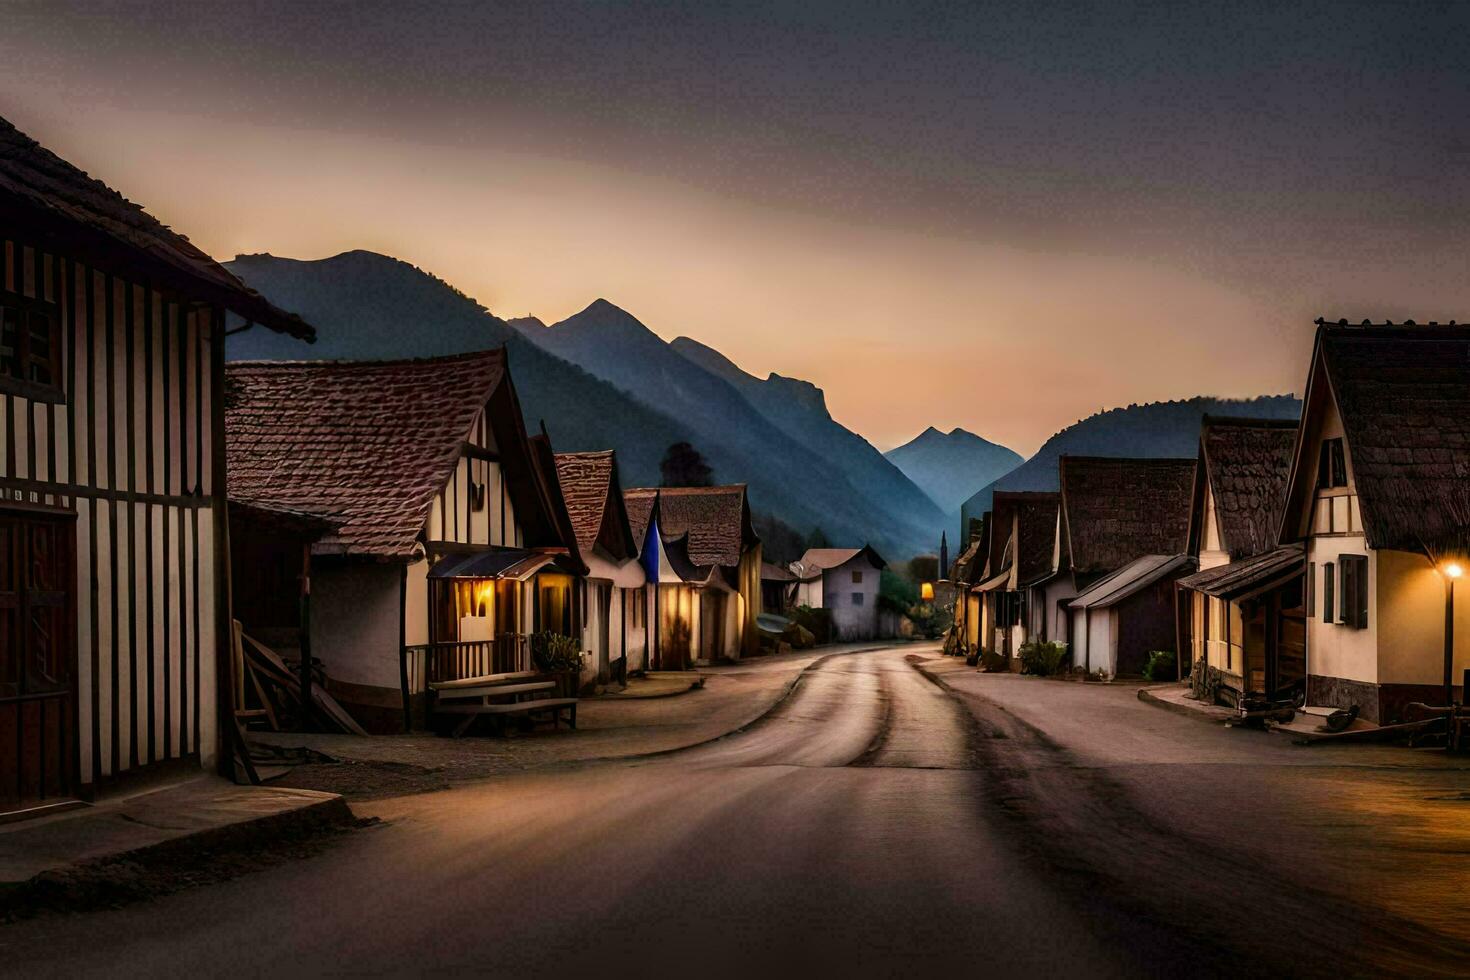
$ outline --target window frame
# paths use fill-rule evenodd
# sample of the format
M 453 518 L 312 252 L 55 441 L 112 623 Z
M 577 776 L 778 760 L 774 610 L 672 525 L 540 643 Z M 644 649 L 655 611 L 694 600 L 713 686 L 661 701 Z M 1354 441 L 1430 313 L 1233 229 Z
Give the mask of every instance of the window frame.
M 64 359 L 62 355 L 63 335 L 60 304 L 0 289 L 0 329 L 3 329 L 3 311 L 12 309 L 23 315 L 16 324 L 16 343 L 14 356 L 20 375 L 0 373 L 0 392 L 21 396 L 35 402 L 64 405 L 63 368 Z M 50 355 L 45 361 L 52 377 L 50 383 L 27 379 L 34 360 L 30 350 L 30 318 L 34 313 L 47 317 Z
M 1332 624 L 1337 622 L 1335 606 L 1336 592 L 1336 562 L 1323 562 L 1323 592 L 1322 619 L 1324 623 Z

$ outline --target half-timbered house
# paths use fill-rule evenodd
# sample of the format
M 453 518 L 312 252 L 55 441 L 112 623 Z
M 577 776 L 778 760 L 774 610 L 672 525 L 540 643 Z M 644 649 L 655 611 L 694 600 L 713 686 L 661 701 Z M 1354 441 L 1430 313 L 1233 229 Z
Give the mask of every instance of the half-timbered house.
M 973 587 L 983 575 L 988 557 L 990 513 L 986 512 L 983 516 L 968 520 L 968 542 L 947 573 L 955 595 L 953 634 L 955 638 L 954 653 L 967 654 L 980 649 L 981 595 L 973 591 Z
M 232 726 L 220 726 L 220 705 L 230 705 L 228 671 L 220 668 L 230 644 L 222 379 L 226 310 L 277 331 L 310 340 L 310 327 L 261 299 L 196 247 L 142 210 L 0 120 L 0 404 L 5 448 L 0 463 L 0 811 L 28 810 L 91 796 L 134 779 L 217 763 Z
M 530 669 L 529 634 L 544 631 L 579 636 L 579 578 L 587 572 L 548 466 L 525 429 L 503 349 L 447 357 L 393 361 L 234 362 L 229 366 L 228 437 L 231 499 L 318 515 L 335 522 L 335 529 L 313 544 L 311 650 L 328 675 L 331 692 L 369 731 L 398 731 L 413 718 L 431 683 Z
M 1470 612 L 1463 601 L 1454 606 L 1455 636 L 1461 639 L 1448 665 L 1444 659 L 1447 579 L 1470 565 L 1470 389 L 1465 365 L 1470 362 L 1470 326 L 1325 324 L 1319 321 L 1281 525 L 1281 544 L 1304 543 L 1307 563 L 1307 703 L 1345 708 L 1356 705 L 1364 719 L 1381 724 L 1407 719 L 1407 703 L 1443 704 L 1445 688 L 1456 687 L 1470 661 Z
M 650 584 L 655 586 L 653 599 L 654 631 L 651 660 L 654 669 L 682 669 L 693 664 L 735 659 L 755 653 L 759 643 L 755 619 L 761 608 L 761 542 L 754 530 L 745 485 L 731 485 L 715 487 L 635 488 L 625 492 L 630 519 L 641 542 L 640 553 Z
M 1190 533 L 1190 552 L 1197 557 L 1199 571 L 1178 581 L 1181 672 L 1194 675 L 1198 691 L 1233 706 L 1247 697 L 1278 699 L 1295 696 L 1305 678 L 1304 556 L 1300 544 L 1278 546 L 1277 539 L 1298 424 L 1291 420 L 1207 418 L 1203 420 Z
M 556 454 L 555 461 L 560 492 L 571 521 L 582 558 L 589 570 L 583 584 L 584 595 L 583 648 L 591 653 L 583 680 L 606 684 L 614 677 L 625 678 L 630 670 L 644 670 L 648 597 L 644 572 L 620 485 L 614 451 Z
M 1030 639 L 1046 637 L 1044 595 L 1044 583 L 1058 573 L 1053 561 L 1059 497 L 1056 492 L 996 491 L 990 518 L 994 528 L 991 544 L 991 564 L 986 576 L 974 589 L 984 602 L 982 617 L 991 628 L 983 637 L 985 650 L 1008 658 L 1018 670 L 1020 647 Z M 1002 538 L 1005 542 L 998 550 L 994 544 Z
M 1061 538 L 1058 550 L 1065 556 L 1075 597 L 1066 601 L 1070 655 L 1073 666 L 1110 675 L 1139 673 L 1153 650 L 1175 650 L 1177 639 L 1173 581 L 1194 570 L 1193 558 L 1187 554 L 1196 459 L 1082 457 L 1064 456 L 1059 459 Z

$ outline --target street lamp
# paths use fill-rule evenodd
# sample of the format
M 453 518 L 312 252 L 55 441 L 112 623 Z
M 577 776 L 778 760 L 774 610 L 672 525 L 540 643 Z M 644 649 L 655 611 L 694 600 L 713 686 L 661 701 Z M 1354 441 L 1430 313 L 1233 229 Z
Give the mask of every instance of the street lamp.
M 928 582 L 922 582 L 921 587 L 920 596 L 922 601 L 931 602 L 934 600 L 934 588 L 932 583 Z
M 1445 618 L 1444 664 L 1443 669 L 1444 700 L 1447 709 L 1453 709 L 1453 674 L 1454 644 L 1453 635 L 1454 627 L 1453 614 L 1455 581 L 1465 573 L 1461 565 L 1455 562 L 1449 562 L 1442 569 L 1447 582 Z

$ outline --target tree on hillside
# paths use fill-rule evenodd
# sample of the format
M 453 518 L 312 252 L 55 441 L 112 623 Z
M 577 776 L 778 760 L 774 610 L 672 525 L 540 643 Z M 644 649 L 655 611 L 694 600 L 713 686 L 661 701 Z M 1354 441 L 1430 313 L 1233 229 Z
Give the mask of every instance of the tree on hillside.
M 936 581 L 940 576 L 937 555 L 919 555 L 912 558 L 908 564 L 908 577 L 910 581 L 919 583 Z
M 681 441 L 671 444 L 666 451 L 660 464 L 661 476 L 661 485 L 667 487 L 705 487 L 713 485 L 713 473 L 702 454 L 689 443 Z
M 818 526 L 813 529 L 807 539 L 806 546 L 809 549 L 822 548 L 828 548 L 832 547 L 831 543 L 822 529 Z

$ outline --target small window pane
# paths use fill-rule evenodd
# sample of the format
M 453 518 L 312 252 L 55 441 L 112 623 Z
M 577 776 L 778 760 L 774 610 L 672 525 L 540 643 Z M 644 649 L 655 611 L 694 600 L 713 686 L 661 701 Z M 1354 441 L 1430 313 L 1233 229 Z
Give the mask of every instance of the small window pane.
M 864 598 L 863 593 L 857 592 L 851 594 L 852 600 L 852 604 L 855 606 L 862 606 L 864 603 Z
M 0 375 L 11 376 L 18 374 L 18 349 L 19 345 L 18 326 L 18 311 L 12 307 L 0 308 Z
M 44 384 L 51 384 L 53 380 L 52 363 L 52 320 L 49 315 L 39 312 L 32 312 L 28 314 L 29 334 L 28 367 L 27 376 L 28 380 Z

